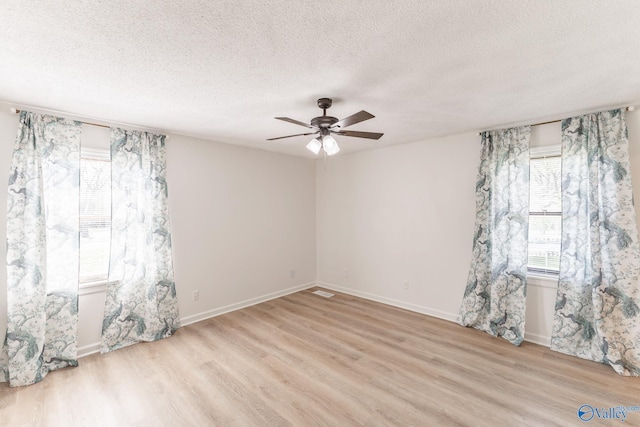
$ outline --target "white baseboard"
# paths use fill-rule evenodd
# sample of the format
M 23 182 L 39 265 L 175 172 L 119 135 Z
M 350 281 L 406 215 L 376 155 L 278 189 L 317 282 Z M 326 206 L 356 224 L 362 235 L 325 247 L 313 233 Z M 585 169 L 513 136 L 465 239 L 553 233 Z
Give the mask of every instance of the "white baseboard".
M 405 309 L 427 315 L 433 317 L 457 323 L 457 314 L 448 313 L 443 311 L 402 301 L 380 296 L 373 294 L 351 289 L 325 282 L 317 282 L 317 286 L 343 293 L 378 302 Z M 525 332 L 524 340 L 533 343 L 548 347 L 550 347 L 551 337 Z
M 311 282 L 296 286 L 283 290 L 271 293 L 218 308 L 181 318 L 181 326 L 185 326 L 194 323 L 233 311 L 241 309 L 277 298 L 315 286 L 316 282 Z
M 551 337 L 532 333 L 528 332 L 525 331 L 525 335 L 524 340 L 532 343 L 541 345 L 546 347 L 550 347 L 551 341 Z
M 100 342 L 96 342 L 91 344 L 80 347 L 78 347 L 77 352 L 77 358 L 81 358 L 92 354 L 99 353 L 101 345 L 101 343 Z
M 316 286 L 393 306 L 405 309 L 452 322 L 457 323 L 457 314 L 449 313 L 436 309 L 389 298 L 380 296 L 366 292 L 351 289 L 325 282 L 311 282 L 268 294 L 192 315 L 181 318 L 181 325 L 184 326 L 237 310 L 241 309 L 277 298 L 306 289 Z M 527 332 L 525 334 L 525 341 L 549 347 L 551 339 L 550 337 Z M 84 357 L 100 351 L 100 342 L 87 345 L 78 348 L 78 358 Z
M 282 290 L 232 304 L 181 318 L 181 326 L 185 326 L 194 323 L 213 317 L 244 308 L 274 299 L 315 286 L 316 282 L 310 282 Z M 102 343 L 98 342 L 83 346 L 78 348 L 78 358 L 84 357 L 99 352 Z
M 324 282 L 317 282 L 317 286 L 322 287 L 339 292 L 378 302 L 405 309 L 452 322 L 457 322 L 457 314 L 454 314 L 431 308 L 402 301 L 380 296 L 373 294 L 352 289 Z

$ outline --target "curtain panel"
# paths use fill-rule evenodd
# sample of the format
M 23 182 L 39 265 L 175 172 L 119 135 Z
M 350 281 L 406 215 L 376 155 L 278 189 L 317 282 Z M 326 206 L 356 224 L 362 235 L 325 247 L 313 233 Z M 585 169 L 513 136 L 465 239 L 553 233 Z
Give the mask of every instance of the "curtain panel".
M 153 341 L 169 336 L 179 328 L 179 321 L 173 265 L 169 217 L 167 204 L 168 192 L 166 177 L 165 136 L 148 133 L 111 128 L 112 195 L 112 231 L 110 267 L 102 332 L 101 353 L 110 351 L 143 341 Z
M 614 110 L 562 120 L 562 238 L 559 282 L 552 335 L 551 350 L 609 364 L 621 375 L 640 376 L 640 254 L 629 163 L 627 130 L 623 110 Z
M 458 321 L 461 325 L 474 327 L 495 336 L 500 336 L 518 346 L 524 338 L 527 261 L 527 247 L 529 200 L 529 150 L 530 126 L 482 133 L 481 157 L 476 185 L 476 216 L 471 265 Z
M 0 360 L 0 380 L 9 381 L 10 386 L 23 386 L 41 381 L 48 372 L 68 366 L 77 366 L 79 208 L 79 162 L 81 122 L 21 111 L 9 179 L 7 209 L 7 332 Z

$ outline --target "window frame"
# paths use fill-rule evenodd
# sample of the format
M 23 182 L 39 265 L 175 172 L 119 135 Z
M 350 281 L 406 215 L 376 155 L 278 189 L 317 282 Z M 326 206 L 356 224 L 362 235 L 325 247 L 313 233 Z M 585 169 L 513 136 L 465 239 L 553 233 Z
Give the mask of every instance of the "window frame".
M 109 282 L 108 279 L 108 266 L 107 269 L 107 276 L 104 278 L 96 278 L 95 276 L 84 278 L 80 277 L 78 278 L 79 284 L 79 288 L 84 290 L 83 294 L 98 292 L 103 291 Z M 102 161 L 103 162 L 111 163 L 111 154 L 109 149 L 104 149 L 85 147 L 81 147 L 80 156 L 80 160 Z M 111 215 L 109 215 L 109 222 L 111 225 Z M 81 219 L 79 223 L 82 223 Z
M 530 160 L 550 158 L 555 157 L 561 157 L 562 153 L 562 149 L 561 144 L 556 144 L 552 145 L 535 147 L 530 147 L 529 154 Z M 559 271 L 546 269 L 534 268 L 529 267 L 527 262 L 527 276 L 537 278 L 555 280 L 559 279 Z M 533 212 L 529 210 L 529 220 L 532 215 L 537 216 L 562 216 L 562 210 L 558 212 L 550 212 L 546 211 L 540 212 Z

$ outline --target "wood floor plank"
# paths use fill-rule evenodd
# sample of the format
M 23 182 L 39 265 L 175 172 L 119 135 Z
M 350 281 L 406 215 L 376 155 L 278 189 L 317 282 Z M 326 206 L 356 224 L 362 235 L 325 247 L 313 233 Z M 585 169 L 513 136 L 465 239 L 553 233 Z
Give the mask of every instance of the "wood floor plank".
M 402 309 L 339 293 L 329 299 L 317 295 L 310 289 L 183 327 L 170 339 L 135 345 L 104 355 L 93 355 L 80 360 L 80 367 L 51 372 L 42 383 L 16 389 L 0 383 L 0 424 L 8 426 L 321 426 L 561 426 L 582 424 L 576 413 L 582 403 L 601 408 L 620 406 L 640 406 L 640 379 L 620 377 L 608 366 L 560 354 L 529 342 L 517 347 L 479 331 Z M 640 425 L 640 412 L 630 412 L 624 425 Z

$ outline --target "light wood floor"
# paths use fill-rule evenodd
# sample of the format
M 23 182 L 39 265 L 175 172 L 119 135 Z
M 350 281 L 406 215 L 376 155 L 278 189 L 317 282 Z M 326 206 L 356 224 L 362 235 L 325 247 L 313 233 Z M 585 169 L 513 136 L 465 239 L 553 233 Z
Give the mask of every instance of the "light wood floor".
M 4 426 L 249 426 L 366 425 L 467 426 L 583 425 L 577 417 L 577 408 L 584 403 L 599 407 L 640 406 L 640 379 L 619 377 L 607 366 L 555 353 L 542 346 L 526 343 L 518 348 L 479 331 L 404 310 L 342 294 L 327 299 L 313 294 L 311 289 L 181 328 L 173 337 L 153 343 L 139 344 L 104 355 L 95 355 L 80 359 L 80 366 L 51 373 L 39 384 L 14 389 L 0 383 L 0 424 Z M 630 414 L 623 425 L 640 425 L 640 412 Z M 594 419 L 589 425 L 618 425 L 619 421 Z

